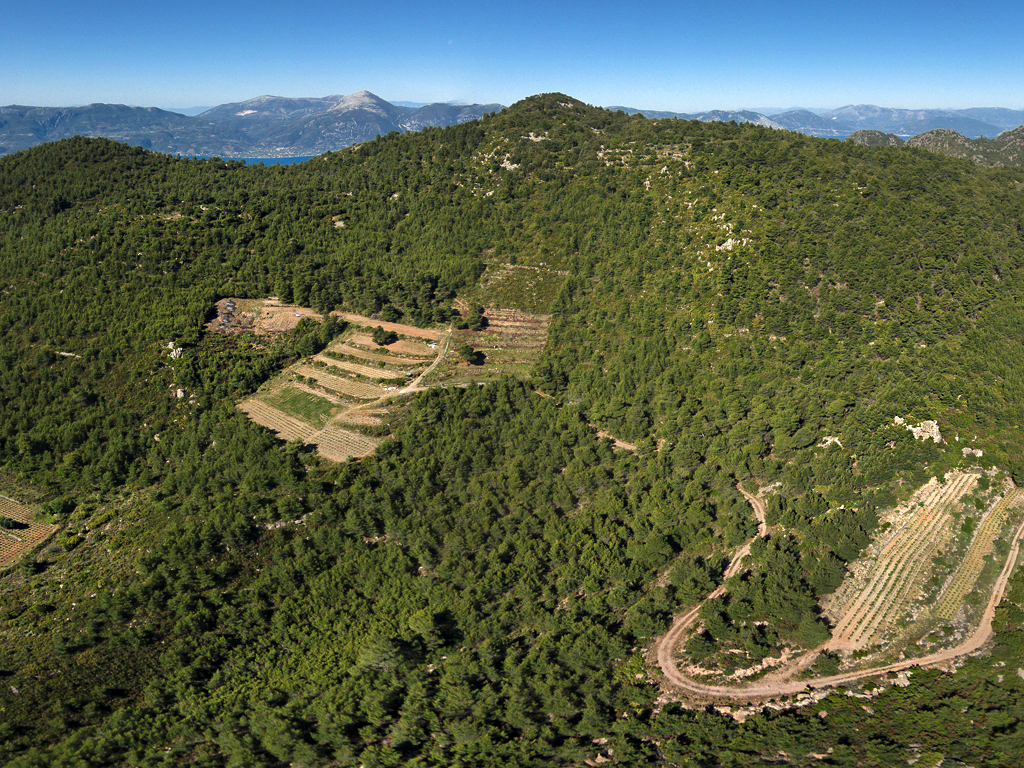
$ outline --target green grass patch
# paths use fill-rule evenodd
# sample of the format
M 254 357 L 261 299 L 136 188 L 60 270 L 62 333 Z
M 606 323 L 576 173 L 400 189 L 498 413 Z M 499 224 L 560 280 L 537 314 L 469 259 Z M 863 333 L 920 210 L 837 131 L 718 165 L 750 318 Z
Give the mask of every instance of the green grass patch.
M 292 416 L 312 425 L 322 425 L 341 410 L 340 406 L 325 398 L 316 395 L 307 391 L 292 387 L 285 387 L 277 391 L 269 394 L 263 398 L 267 403 Z

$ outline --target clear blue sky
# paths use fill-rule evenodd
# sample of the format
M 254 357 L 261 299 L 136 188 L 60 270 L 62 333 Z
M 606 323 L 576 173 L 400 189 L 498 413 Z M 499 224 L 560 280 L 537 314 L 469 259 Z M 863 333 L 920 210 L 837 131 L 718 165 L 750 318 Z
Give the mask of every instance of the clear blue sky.
M 166 107 L 184 107 L 240 101 L 264 94 L 294 97 L 352 93 L 365 88 L 388 100 L 495 102 L 510 104 L 535 92 L 560 91 L 595 105 L 619 105 L 686 112 L 712 108 L 831 107 L 863 103 L 905 108 L 1024 107 L 1024 2 L 905 2 L 706 2 L 523 2 L 505 5 L 481 2 L 261 2 L 121 2 L 117 0 L 57 0 L 36 6 L 28 0 L 0 0 L 0 104 L 55 106 L 100 102 Z

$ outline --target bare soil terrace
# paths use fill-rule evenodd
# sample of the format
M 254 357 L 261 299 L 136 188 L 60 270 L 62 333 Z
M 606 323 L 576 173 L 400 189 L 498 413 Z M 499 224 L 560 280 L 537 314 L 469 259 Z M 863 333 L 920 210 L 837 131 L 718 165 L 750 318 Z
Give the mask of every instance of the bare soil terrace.
M 276 432 L 284 440 L 298 440 L 313 446 L 326 458 L 338 461 L 370 454 L 388 433 L 388 425 L 395 416 L 401 396 L 434 386 L 464 386 L 504 375 L 527 375 L 543 350 L 551 317 L 489 307 L 484 314 L 488 323 L 482 331 L 425 329 L 347 313 L 333 313 L 350 323 L 350 328 L 321 353 L 295 363 L 238 406 L 251 419 Z M 290 330 L 304 317 L 320 318 L 316 312 L 270 300 L 225 299 L 217 304 L 217 319 L 206 326 L 214 332 L 271 334 Z M 473 365 L 456 357 L 451 351 L 464 343 L 485 354 L 483 365 Z M 381 347 L 372 341 L 371 331 L 377 327 L 399 334 L 399 340 Z
M 32 510 L 5 496 L 0 496 L 0 515 L 18 523 L 20 527 L 9 529 L 0 527 L 0 566 L 13 562 L 26 551 L 41 543 L 57 530 L 59 526 L 40 522 Z
M 373 452 L 386 434 L 389 421 L 393 417 L 394 398 L 418 390 L 421 379 L 441 361 L 448 349 L 447 332 L 381 321 L 357 315 L 336 313 L 352 325 L 326 352 L 302 360 L 285 370 L 238 406 L 252 420 L 274 431 L 284 440 L 298 440 L 315 447 L 318 453 L 334 462 L 363 457 Z M 309 310 L 263 302 L 258 318 L 254 312 L 252 330 L 264 333 L 280 332 L 305 317 L 320 317 Z M 379 346 L 373 343 L 369 330 L 378 326 L 396 332 L 402 337 L 391 345 Z M 237 314 L 241 302 L 233 304 Z
M 992 621 L 1018 558 L 1024 523 L 1020 513 L 1024 492 L 1006 479 L 1001 489 L 996 489 L 980 517 L 979 526 L 960 564 L 943 584 L 937 599 L 921 589 L 935 552 L 948 544 L 950 523 L 965 516 L 962 500 L 978 483 L 980 471 L 954 471 L 941 482 L 935 478 L 887 516 L 889 525 L 841 587 L 847 592 L 841 605 L 832 607 L 840 616 L 832 639 L 820 647 L 794 656 L 785 653 L 772 672 L 756 682 L 707 683 L 697 680 L 685 671 L 678 650 L 695 628 L 702 602 L 676 617 L 671 629 L 651 647 L 651 660 L 658 665 L 669 693 L 699 702 L 768 700 L 794 695 L 810 689 L 827 689 L 917 667 L 940 666 L 981 650 L 992 637 Z M 933 647 L 916 640 L 961 609 L 963 597 L 976 588 L 988 597 L 971 626 L 946 647 Z M 838 674 L 806 678 L 806 669 L 825 650 L 838 651 L 845 661 Z M 984 563 L 1000 533 L 1009 546 L 998 574 L 989 583 L 980 581 Z M 739 573 L 752 540 L 735 550 L 726 575 Z M 759 535 L 765 534 L 763 501 L 739 488 L 751 503 L 759 522 Z M 877 644 L 869 655 L 852 653 L 870 644 Z M 704 599 L 712 599 L 725 593 L 723 584 Z M 909 630 L 905 629 L 908 612 L 913 614 Z M 917 606 L 909 606 L 916 596 Z

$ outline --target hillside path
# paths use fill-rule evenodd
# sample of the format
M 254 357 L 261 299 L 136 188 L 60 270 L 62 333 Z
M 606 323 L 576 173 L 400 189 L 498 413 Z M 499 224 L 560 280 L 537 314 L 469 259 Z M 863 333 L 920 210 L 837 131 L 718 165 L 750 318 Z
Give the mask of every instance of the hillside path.
M 1003 596 L 1019 554 L 1024 528 L 1023 521 L 1011 537 L 1011 546 L 1003 568 L 993 587 L 990 597 L 978 626 L 973 633 L 960 644 L 925 656 L 907 659 L 879 667 L 801 680 L 767 679 L 748 685 L 739 684 L 734 686 L 705 684 L 688 677 L 681 672 L 676 661 L 676 648 L 691 626 L 697 619 L 702 602 L 685 613 L 676 617 L 670 630 L 656 642 L 653 649 L 659 666 L 667 681 L 673 688 L 698 700 L 749 700 L 768 699 L 800 693 L 812 689 L 825 689 L 844 685 L 880 675 L 914 668 L 940 665 L 979 651 L 994 635 L 992 624 L 996 609 Z M 749 550 L 752 539 L 737 549 L 729 569 L 738 571 L 738 562 Z M 754 501 L 763 502 L 739 487 L 740 491 L 751 503 L 763 527 L 763 507 L 759 510 Z M 796 662 L 803 668 L 813 659 L 813 654 L 804 654 Z M 725 586 L 721 585 L 706 597 L 706 601 L 724 594 Z

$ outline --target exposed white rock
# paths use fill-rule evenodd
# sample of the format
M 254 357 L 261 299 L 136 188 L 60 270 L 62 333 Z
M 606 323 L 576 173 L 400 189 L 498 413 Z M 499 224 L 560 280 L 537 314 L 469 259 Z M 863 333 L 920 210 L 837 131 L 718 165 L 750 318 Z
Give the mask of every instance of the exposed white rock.
M 905 419 L 895 416 L 893 422 L 897 425 L 905 425 L 908 430 L 911 431 L 915 439 L 923 440 L 929 438 L 938 443 L 942 443 L 943 439 L 936 420 L 926 420 L 915 426 L 906 423 Z

